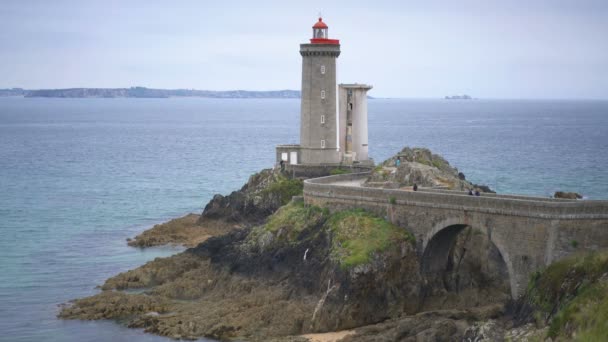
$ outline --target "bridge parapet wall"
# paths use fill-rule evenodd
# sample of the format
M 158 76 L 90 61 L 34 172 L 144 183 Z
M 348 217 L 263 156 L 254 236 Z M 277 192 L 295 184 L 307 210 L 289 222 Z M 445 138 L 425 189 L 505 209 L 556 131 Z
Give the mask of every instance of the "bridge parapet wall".
M 306 180 L 304 184 L 304 199 L 340 199 L 353 201 L 361 203 L 366 202 L 374 205 L 387 204 L 391 201 L 398 205 L 403 205 L 436 208 L 471 211 L 483 213 L 551 219 L 608 219 L 608 201 L 569 201 L 519 196 L 503 196 L 499 195 L 481 196 L 470 196 L 464 193 L 451 193 L 421 190 L 417 192 L 391 189 L 334 185 L 336 183 L 357 180 L 367 177 L 370 173 L 360 173 L 331 176 Z
M 579 200 L 573 199 L 567 199 L 544 197 L 540 197 L 520 195 L 499 194 L 491 193 L 482 193 L 482 196 L 487 197 L 491 197 L 511 199 L 529 200 L 545 202 L 575 202 Z M 423 191 L 427 192 L 431 192 L 447 194 L 458 195 L 468 195 L 467 191 L 450 190 L 442 189 L 423 188 Z

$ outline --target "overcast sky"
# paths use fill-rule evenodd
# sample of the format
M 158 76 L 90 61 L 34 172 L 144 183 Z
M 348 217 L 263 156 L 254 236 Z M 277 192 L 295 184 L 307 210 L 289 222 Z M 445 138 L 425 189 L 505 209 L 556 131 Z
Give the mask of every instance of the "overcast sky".
M 308 41 L 319 11 L 329 26 L 330 37 L 340 39 L 342 52 L 338 60 L 338 81 L 366 83 L 374 85 L 371 95 L 379 97 L 429 98 L 466 93 L 479 98 L 595 98 L 608 99 L 608 1 L 562 1 L 558 0 L 528 1 L 342 1 L 149 1 L 54 1 L 2 0 L 0 4 L 0 87 L 46 88 L 142 86 L 160 88 L 188 88 L 218 90 L 239 89 L 258 90 L 299 89 L 301 83 L 299 44 Z

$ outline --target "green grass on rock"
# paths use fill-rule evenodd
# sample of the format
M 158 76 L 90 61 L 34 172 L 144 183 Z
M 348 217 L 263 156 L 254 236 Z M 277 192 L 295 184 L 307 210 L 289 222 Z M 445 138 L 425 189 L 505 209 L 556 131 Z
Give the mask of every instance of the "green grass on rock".
M 414 237 L 404 229 L 398 227 L 383 219 L 363 210 L 356 209 L 334 213 L 324 225 L 331 231 L 333 237 L 331 254 L 332 258 L 338 262 L 342 268 L 350 268 L 370 262 L 374 253 L 381 252 L 393 245 L 406 241 L 414 242 Z
M 330 175 L 335 175 L 348 174 L 352 173 L 351 170 L 339 167 L 340 168 L 335 168 L 330 171 Z
M 272 232 L 276 232 L 282 229 L 287 231 L 288 240 L 294 240 L 303 230 L 314 227 L 323 223 L 328 217 L 328 211 L 315 206 L 308 206 L 301 202 L 293 202 L 282 207 L 270 217 L 264 228 L 268 231 Z
M 277 181 L 271 184 L 263 193 L 267 195 L 272 194 L 279 196 L 282 205 L 285 205 L 290 202 L 293 196 L 297 196 L 302 195 L 303 191 L 303 181 L 299 179 L 290 179 L 284 176 L 280 176 Z
M 556 262 L 543 271 L 533 275 L 528 288 L 528 296 L 532 304 L 545 316 L 552 316 L 549 327 L 548 336 L 555 340 L 596 341 L 608 341 L 608 252 L 595 252 L 582 255 L 572 256 Z
M 302 232 L 311 229 L 316 229 L 320 232 L 325 231 L 331 236 L 332 243 L 330 252 L 330 256 L 342 269 L 347 269 L 370 262 L 374 254 L 385 251 L 390 247 L 399 245 L 404 242 L 414 243 L 414 237 L 404 229 L 396 226 L 387 221 L 368 212 L 359 209 L 335 212 L 330 215 L 329 211 L 315 206 L 307 205 L 302 202 L 290 202 L 271 215 L 265 225 L 255 228 L 250 236 L 254 238 L 270 233 L 274 234 L 277 240 L 293 244 L 301 243 L 300 237 Z M 316 236 L 316 232 L 310 236 Z

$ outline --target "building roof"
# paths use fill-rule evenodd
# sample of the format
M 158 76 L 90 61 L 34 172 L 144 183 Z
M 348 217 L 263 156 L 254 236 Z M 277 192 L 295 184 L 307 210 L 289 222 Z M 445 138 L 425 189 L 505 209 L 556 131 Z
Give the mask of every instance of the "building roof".
M 368 90 L 373 88 L 373 86 L 365 84 L 361 84 L 355 83 L 353 84 L 339 84 L 339 87 L 343 88 L 352 89 L 366 89 Z
M 313 27 L 314 28 L 318 28 L 325 29 L 329 27 L 322 21 L 322 17 L 319 17 L 318 22 L 315 23 Z

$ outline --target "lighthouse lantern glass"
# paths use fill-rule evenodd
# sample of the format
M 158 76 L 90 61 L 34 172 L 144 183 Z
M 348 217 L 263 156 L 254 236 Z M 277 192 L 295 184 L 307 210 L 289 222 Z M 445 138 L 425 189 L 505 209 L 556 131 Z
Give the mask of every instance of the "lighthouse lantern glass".
M 328 37 L 328 29 L 326 28 L 314 28 L 313 31 L 313 38 L 320 39 L 327 39 Z

